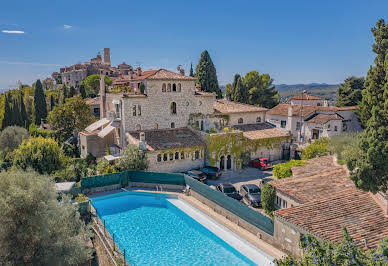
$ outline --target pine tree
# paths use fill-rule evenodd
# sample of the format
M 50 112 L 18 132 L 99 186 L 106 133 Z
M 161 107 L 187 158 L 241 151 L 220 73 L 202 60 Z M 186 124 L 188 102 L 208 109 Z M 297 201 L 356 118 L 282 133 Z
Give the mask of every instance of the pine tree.
M 216 93 L 218 98 L 222 97 L 222 93 L 219 87 L 216 71 L 215 67 L 210 57 L 209 53 L 205 50 L 201 54 L 198 64 L 196 68 L 196 74 L 197 81 L 201 86 L 202 90 L 209 92 L 214 92 Z
M 71 85 L 69 92 L 68 98 L 70 98 L 76 95 L 76 90 L 73 85 L 72 87 Z
M 363 96 L 359 109 L 361 118 L 366 128 L 360 135 L 358 148 L 353 157 L 347 159 L 347 164 L 351 173 L 350 177 L 358 188 L 375 193 L 379 191 L 387 192 L 388 188 L 388 25 L 385 25 L 384 20 L 379 20 L 375 28 L 371 29 L 374 35 L 376 43 L 372 46 L 374 51 L 377 55 L 375 59 L 375 65 L 370 68 L 367 75 L 363 92 Z
M 356 106 L 361 101 L 362 97 L 362 92 L 364 88 L 364 79 L 363 77 L 359 78 L 353 76 L 348 78 L 342 83 L 340 85 L 337 92 L 338 98 L 337 102 L 337 106 Z
M 42 120 L 42 119 L 46 119 L 47 115 L 47 106 L 44 92 L 43 91 L 42 85 L 39 79 L 38 79 L 35 85 L 34 97 L 35 117 L 35 124 L 40 125 Z
M 85 89 L 85 86 L 81 84 L 79 88 L 80 92 L 81 95 L 84 100 L 86 97 L 87 97 Z
M 192 68 L 192 64 L 191 62 L 190 68 L 190 72 L 189 76 L 194 77 L 193 66 Z

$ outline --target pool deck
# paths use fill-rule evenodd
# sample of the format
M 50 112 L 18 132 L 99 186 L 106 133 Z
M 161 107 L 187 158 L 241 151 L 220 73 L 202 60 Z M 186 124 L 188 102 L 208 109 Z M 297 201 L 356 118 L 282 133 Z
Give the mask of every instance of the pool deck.
M 185 194 L 178 191 L 159 191 L 147 189 L 137 188 L 131 187 L 133 188 L 124 188 L 120 190 L 109 191 L 90 195 L 90 198 L 98 197 L 115 193 L 126 191 L 150 192 L 154 193 L 169 194 L 178 196 L 213 219 L 217 222 L 224 226 L 231 231 L 247 241 L 254 246 L 259 249 L 276 259 L 280 259 L 287 255 L 287 254 L 278 249 L 262 240 L 253 234 L 229 220 L 225 217 L 217 213 L 210 207 L 202 203 L 194 197 L 185 195 Z

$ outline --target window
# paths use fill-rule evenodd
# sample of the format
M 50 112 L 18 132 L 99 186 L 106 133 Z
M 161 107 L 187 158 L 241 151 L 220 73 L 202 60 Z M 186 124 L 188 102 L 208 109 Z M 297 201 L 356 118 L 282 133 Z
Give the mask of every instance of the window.
M 238 124 L 243 124 L 243 118 L 239 118 L 238 120 Z
M 183 151 L 182 150 L 180 156 L 181 154 L 181 158 L 182 160 L 185 159 L 185 156 Z
M 162 88 L 162 92 L 166 92 L 166 85 L 167 84 L 163 83 Z
M 177 88 L 175 82 L 172 86 L 172 91 L 175 92 L 177 91 Z
M 199 121 L 195 121 L 195 124 L 198 129 L 200 128 L 199 125 Z
M 154 125 L 154 129 L 158 129 L 158 124 L 156 122 Z
M 200 157 L 200 154 L 198 150 L 196 151 L 195 152 L 195 158 L 197 161 Z
M 287 201 L 285 200 L 283 200 L 283 208 L 287 208 Z
M 256 119 L 256 123 L 261 123 L 261 117 L 257 117 Z
M 317 103 L 317 106 L 321 106 L 321 103 Z
M 327 127 L 329 130 L 331 126 L 329 123 Z
M 177 90 L 179 92 L 181 92 L 181 85 L 182 84 L 178 83 Z
M 300 122 L 296 122 L 296 130 L 300 130 L 301 126 L 301 123 Z
M 168 160 L 167 153 L 163 154 L 163 161 L 167 161 Z
M 177 107 L 175 102 L 172 102 L 170 106 L 171 115 L 172 114 L 177 114 Z
M 199 129 L 204 130 L 204 123 L 202 119 L 201 122 L 201 128 Z
M 161 154 L 158 154 L 157 157 L 157 162 L 161 162 L 162 158 Z
M 136 105 L 134 105 L 132 109 L 133 111 L 133 116 L 136 116 L 137 112 L 136 114 Z
M 175 123 L 173 121 L 171 124 L 171 128 L 175 128 Z
M 141 107 L 142 106 L 138 105 L 138 116 L 141 116 Z
M 336 126 L 334 126 L 334 131 L 337 131 L 338 129 L 338 127 Z
M 117 114 L 119 111 L 119 104 L 115 104 L 115 110 Z
M 171 92 L 171 85 L 170 82 L 167 86 L 167 92 Z
M 285 120 L 281 120 L 281 128 L 285 128 L 286 126 L 286 121 Z
M 169 153 L 169 157 L 170 161 L 172 161 L 174 157 L 173 153 Z
M 135 128 L 137 130 L 141 130 L 141 125 L 139 124 L 137 124 Z
M 179 160 L 179 152 L 175 152 L 175 160 Z

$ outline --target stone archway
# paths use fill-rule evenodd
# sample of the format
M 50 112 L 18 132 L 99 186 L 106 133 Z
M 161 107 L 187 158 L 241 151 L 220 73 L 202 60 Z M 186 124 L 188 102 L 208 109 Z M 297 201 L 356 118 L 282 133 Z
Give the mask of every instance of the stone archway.
M 224 170 L 225 168 L 225 156 L 221 156 L 220 161 L 219 167 L 220 165 L 220 170 Z
M 227 157 L 227 161 L 226 166 L 227 170 L 231 170 L 232 168 L 232 160 L 231 155 L 228 155 Z

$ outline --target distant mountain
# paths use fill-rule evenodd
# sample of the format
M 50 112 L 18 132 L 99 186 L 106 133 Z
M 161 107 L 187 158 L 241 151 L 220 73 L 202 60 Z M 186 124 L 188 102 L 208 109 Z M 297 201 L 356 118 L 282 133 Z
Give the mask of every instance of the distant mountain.
M 283 92 L 293 90 L 301 90 L 299 91 L 308 90 L 314 90 L 318 89 L 318 90 L 322 89 L 323 90 L 335 88 L 337 88 L 340 86 L 337 84 L 332 84 L 332 85 L 324 83 L 312 83 L 308 84 L 297 84 L 291 85 L 283 84 L 275 85 L 276 89 L 280 92 Z
M 323 98 L 329 100 L 333 105 L 337 100 L 337 91 L 339 84 L 314 83 L 313 83 L 308 84 L 298 84 L 290 85 L 284 84 L 274 85 L 278 91 L 280 95 L 280 101 L 288 103 L 291 97 L 302 94 L 304 90 L 309 94 Z

